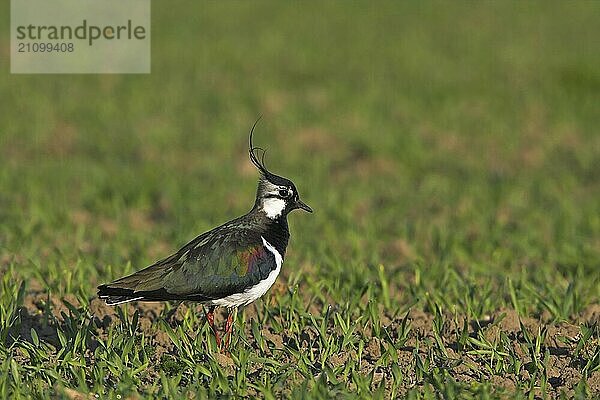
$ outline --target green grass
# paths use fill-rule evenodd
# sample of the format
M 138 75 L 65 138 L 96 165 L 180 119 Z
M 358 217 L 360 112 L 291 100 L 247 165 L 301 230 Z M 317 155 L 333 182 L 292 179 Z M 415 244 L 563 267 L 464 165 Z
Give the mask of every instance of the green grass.
M 0 167 L 0 398 L 96 395 L 102 398 L 200 398 L 220 396 L 382 398 L 405 395 L 411 398 L 475 398 L 600 395 L 600 179 L 600 69 L 600 7 L 594 2 L 458 3 L 381 3 L 377 7 L 362 3 L 153 3 L 151 75 L 9 75 L 8 19 L 0 20 Z M 219 356 L 201 313 L 187 307 L 173 328 L 145 308 L 117 308 L 117 314 L 99 314 L 92 299 L 97 285 L 146 266 L 209 228 L 247 211 L 253 203 L 257 175 L 246 158 L 247 131 L 259 114 L 264 115 L 255 135 L 256 144 L 268 148 L 267 165 L 275 172 L 292 179 L 315 214 L 290 214 L 292 238 L 279 284 L 238 318 L 230 358 Z

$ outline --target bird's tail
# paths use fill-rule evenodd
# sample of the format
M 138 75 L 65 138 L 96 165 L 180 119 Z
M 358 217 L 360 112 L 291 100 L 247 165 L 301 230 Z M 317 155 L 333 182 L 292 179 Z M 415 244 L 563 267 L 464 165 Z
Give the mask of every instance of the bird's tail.
M 181 253 L 176 253 L 172 255 L 128 276 L 123 277 L 110 283 L 99 286 L 97 294 L 99 298 L 104 300 L 109 305 L 116 305 L 133 301 L 194 301 L 205 302 L 214 299 L 199 293 L 181 293 L 168 290 L 165 286 L 165 280 L 171 272 L 181 266 Z
M 97 294 L 99 298 L 104 300 L 109 305 L 116 305 L 137 300 L 148 301 L 153 301 L 170 300 L 169 295 L 164 288 L 164 278 L 171 270 L 174 264 L 172 260 L 176 260 L 176 256 L 171 256 L 144 269 L 106 284 L 99 285 Z
M 140 296 L 140 294 L 135 294 L 133 290 L 129 289 L 116 288 L 106 285 L 102 285 L 98 287 L 98 292 L 97 294 L 99 298 L 105 301 L 107 305 L 111 305 L 113 306 L 133 301 L 139 300 L 143 300 L 145 296 Z

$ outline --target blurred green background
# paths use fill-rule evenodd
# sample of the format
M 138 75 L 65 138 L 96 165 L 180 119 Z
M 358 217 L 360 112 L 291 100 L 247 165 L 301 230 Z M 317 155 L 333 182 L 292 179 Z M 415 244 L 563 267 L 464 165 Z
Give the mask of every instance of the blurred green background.
M 324 3 L 286 4 L 267 2 L 198 3 L 154 2 L 152 12 L 152 73 L 148 75 L 9 75 L 8 21 L 3 19 L 0 138 L 0 210 L 3 259 L 20 256 L 19 274 L 44 273 L 50 264 L 83 277 L 76 283 L 90 289 L 99 281 L 122 274 L 129 259 L 139 268 L 211 226 L 248 210 L 252 206 L 256 174 L 246 159 L 247 133 L 258 115 L 264 115 L 256 136 L 257 144 L 268 148 L 267 163 L 275 171 L 293 179 L 316 214 L 292 216 L 291 263 L 307 260 L 316 265 L 315 277 L 332 273 L 322 256 L 337 258 L 364 275 L 375 262 L 400 267 L 409 256 L 423 260 L 424 266 L 444 259 L 468 271 L 502 274 L 526 266 L 535 275 L 540 267 L 560 274 L 560 266 L 598 267 L 600 220 L 598 172 L 600 168 L 599 103 L 600 82 L 599 9 L 597 3 L 459 3 L 449 7 L 443 3 Z M 89 268 L 73 269 L 79 259 Z M 107 274 L 108 264 L 117 270 Z
M 600 7 L 595 3 L 459 3 L 449 7 L 444 3 L 323 3 L 285 4 L 266 2 L 204 3 L 154 2 L 152 13 L 152 74 L 146 75 L 8 75 L 8 21 L 3 20 L 0 139 L 0 210 L 3 265 L 16 257 L 20 276 L 43 275 L 53 269 L 79 275 L 75 282 L 91 292 L 96 283 L 128 271 L 127 261 L 140 268 L 206 229 L 251 208 L 256 176 L 246 157 L 247 132 L 258 115 L 264 115 L 256 136 L 257 144 L 268 148 L 267 163 L 272 170 L 294 179 L 305 200 L 317 211 L 313 216 L 292 215 L 291 265 L 304 262 L 316 265 L 313 278 L 339 279 L 340 272 L 358 280 L 370 275 L 373 265 L 383 263 L 393 271 L 412 269 L 406 262 L 420 259 L 424 270 L 437 263 L 451 264 L 467 272 L 502 275 L 521 268 L 536 276 L 546 267 L 545 280 L 578 265 L 597 276 L 600 236 L 599 148 L 600 38 Z M 46 283 L 59 288 L 64 284 L 61 273 Z
M 144 266 L 165 255 L 203 231 L 247 211 L 253 204 L 257 174 L 247 159 L 247 134 L 256 117 L 264 115 L 255 135 L 256 144 L 267 149 L 266 163 L 272 171 L 292 179 L 315 213 L 290 215 L 292 238 L 280 283 L 298 282 L 305 294 L 325 290 L 331 302 L 343 302 L 367 282 L 380 282 L 380 263 L 390 286 L 386 304 L 395 310 L 427 306 L 424 295 L 477 319 L 512 302 L 510 286 L 528 314 L 549 313 L 553 319 L 571 318 L 598 301 L 600 256 L 600 7 L 598 2 L 207 2 L 157 1 L 152 3 L 152 72 L 148 75 L 9 75 L 9 20 L 0 20 L 0 268 L 11 273 L 15 281 L 34 277 L 59 294 L 78 292 L 92 296 L 96 285 Z M 475 309 L 465 304 L 465 293 L 471 295 Z M 564 305 L 565 293 L 577 294 Z M 6 1 L 0 9 L 9 16 Z

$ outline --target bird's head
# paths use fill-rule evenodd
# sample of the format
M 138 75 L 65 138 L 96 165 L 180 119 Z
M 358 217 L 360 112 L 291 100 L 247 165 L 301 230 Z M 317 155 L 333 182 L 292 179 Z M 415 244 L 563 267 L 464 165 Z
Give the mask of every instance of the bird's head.
M 255 165 L 261 174 L 258 185 L 255 207 L 261 212 L 263 212 L 271 219 L 276 219 L 282 216 L 284 217 L 290 212 L 295 209 L 301 209 L 312 213 L 312 209 L 306 204 L 300 200 L 299 194 L 293 182 L 286 178 L 274 174 L 267 170 L 264 163 L 265 150 L 259 147 L 254 147 L 252 141 L 253 134 L 256 122 L 251 131 L 249 141 L 249 153 L 251 162 Z M 258 158 L 256 152 L 262 152 L 260 159 Z

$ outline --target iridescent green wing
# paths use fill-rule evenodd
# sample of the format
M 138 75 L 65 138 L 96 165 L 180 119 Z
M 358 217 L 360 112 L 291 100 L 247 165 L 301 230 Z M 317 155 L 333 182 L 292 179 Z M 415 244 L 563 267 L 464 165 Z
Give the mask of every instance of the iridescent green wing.
M 261 236 L 251 231 L 236 231 L 230 234 L 217 237 L 192 250 L 183 265 L 168 276 L 163 287 L 170 293 L 191 296 L 200 296 L 212 299 L 219 299 L 234 293 L 239 293 L 265 279 L 276 266 L 275 256 L 264 247 Z

